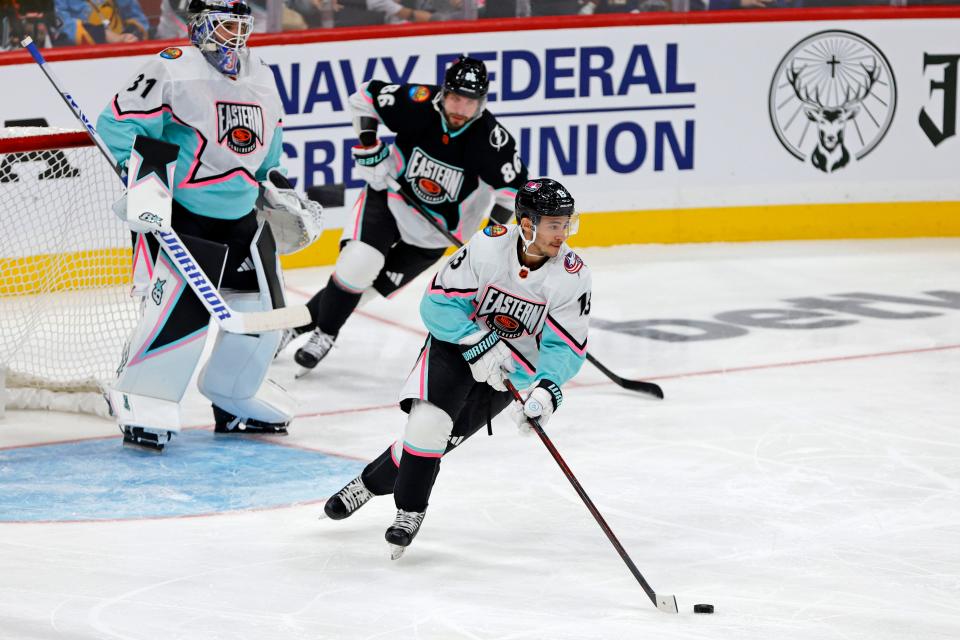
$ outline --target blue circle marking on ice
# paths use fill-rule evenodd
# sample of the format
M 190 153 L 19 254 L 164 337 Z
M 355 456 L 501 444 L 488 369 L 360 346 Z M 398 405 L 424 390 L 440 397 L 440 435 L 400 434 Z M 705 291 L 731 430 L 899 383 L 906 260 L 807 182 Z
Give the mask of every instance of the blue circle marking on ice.
M 191 516 L 239 510 L 276 507 L 323 499 L 337 491 L 362 470 L 364 462 L 309 450 L 275 445 L 266 440 L 235 436 L 215 437 L 209 430 L 181 432 L 161 455 L 121 447 L 119 438 L 103 439 L 0 450 L 0 522 L 23 521 L 82 521 Z

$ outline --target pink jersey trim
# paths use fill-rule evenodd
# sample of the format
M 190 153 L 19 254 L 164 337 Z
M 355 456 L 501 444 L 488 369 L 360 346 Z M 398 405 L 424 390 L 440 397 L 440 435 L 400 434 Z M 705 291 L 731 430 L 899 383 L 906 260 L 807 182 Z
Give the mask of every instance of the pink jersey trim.
M 547 316 L 546 323 L 554 333 L 556 335 L 572 350 L 579 356 L 584 357 L 587 351 L 586 342 L 583 347 L 579 347 L 568 338 L 563 331 L 558 328 Z
M 152 281 L 153 273 L 153 264 L 149 257 L 144 234 L 138 232 L 133 261 L 133 271 L 136 272 L 138 262 L 142 260 L 146 267 L 148 275 Z
M 423 350 L 420 360 L 419 391 L 419 398 L 422 400 L 426 400 L 428 391 L 427 386 L 427 363 L 429 351 L 429 340 Z
M 363 189 L 354 206 L 354 213 L 355 217 L 354 228 L 352 236 L 352 239 L 356 240 L 359 239 L 359 235 L 361 224 L 362 216 L 366 195 L 366 189 Z

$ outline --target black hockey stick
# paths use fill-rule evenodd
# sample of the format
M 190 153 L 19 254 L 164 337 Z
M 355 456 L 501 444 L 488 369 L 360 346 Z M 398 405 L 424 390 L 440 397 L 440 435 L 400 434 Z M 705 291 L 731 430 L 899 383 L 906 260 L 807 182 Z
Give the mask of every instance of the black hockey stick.
M 650 395 L 659 399 L 664 399 L 664 394 L 662 388 L 655 383 L 645 381 L 626 379 L 619 376 L 610 370 L 594 357 L 591 353 L 587 352 L 586 355 L 587 360 L 597 368 L 612 381 L 623 388 L 634 391 Z
M 597 508 L 585 491 L 536 418 L 527 418 L 527 422 L 536 433 L 560 467 L 562 471 L 633 575 L 656 608 L 667 613 L 678 613 L 675 595 L 658 595 L 642 575 Z M 516 402 L 523 404 L 523 399 L 516 388 L 509 379 L 505 379 L 504 383 Z
M 614 383 L 623 388 L 652 396 L 658 399 L 664 399 L 664 394 L 660 386 L 654 383 L 637 380 L 626 379 L 614 373 L 588 352 L 586 356 L 587 360 L 597 368 Z M 391 189 L 401 195 L 407 203 L 450 242 L 455 247 L 462 247 L 464 243 L 438 222 L 435 218 L 425 211 L 405 193 L 403 192 L 400 184 L 391 176 L 387 176 L 387 182 Z

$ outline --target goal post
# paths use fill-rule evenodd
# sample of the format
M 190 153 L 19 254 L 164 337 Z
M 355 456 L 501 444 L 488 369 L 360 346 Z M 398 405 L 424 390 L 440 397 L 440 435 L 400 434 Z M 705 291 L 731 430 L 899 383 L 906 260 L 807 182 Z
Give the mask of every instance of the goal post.
M 131 297 L 131 236 L 128 227 L 112 213 L 111 204 L 122 196 L 122 186 L 115 173 L 90 140 L 86 132 L 45 127 L 10 127 L 0 129 L 0 372 L 0 388 L 5 396 L 0 408 L 41 408 L 107 414 L 107 405 L 100 395 L 119 367 L 128 333 L 136 326 L 140 303 Z

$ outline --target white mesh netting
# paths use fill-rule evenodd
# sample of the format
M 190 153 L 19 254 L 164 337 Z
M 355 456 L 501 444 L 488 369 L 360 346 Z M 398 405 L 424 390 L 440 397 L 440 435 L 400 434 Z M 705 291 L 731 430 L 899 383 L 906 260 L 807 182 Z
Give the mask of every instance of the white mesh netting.
M 18 127 L 0 129 L 0 370 L 5 370 L 6 403 L 7 408 L 51 408 L 103 413 L 107 405 L 98 397 L 101 389 L 114 375 L 121 358 L 124 342 L 138 319 L 138 304 L 129 297 L 131 237 L 126 225 L 113 214 L 110 205 L 122 195 L 122 185 L 104 157 L 91 145 L 85 145 L 83 136 L 61 130 Z

